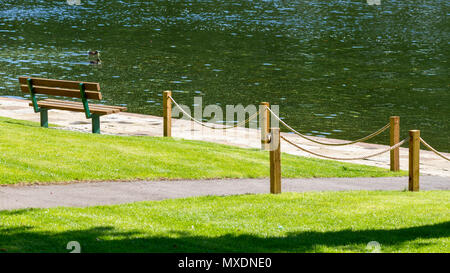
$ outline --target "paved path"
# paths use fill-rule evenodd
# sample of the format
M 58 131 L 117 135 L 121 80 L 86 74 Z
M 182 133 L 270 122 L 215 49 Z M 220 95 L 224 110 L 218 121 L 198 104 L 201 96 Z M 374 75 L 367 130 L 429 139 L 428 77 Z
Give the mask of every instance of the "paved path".
M 61 185 L 17 186 L 8 186 L 0 187 L 0 210 L 5 210 L 27 208 L 44 208 L 60 206 L 78 207 L 126 203 L 138 201 L 153 200 L 161 200 L 171 198 L 178 198 L 209 195 L 222 195 L 268 193 L 269 189 L 269 179 L 226 179 L 224 180 L 206 180 L 154 181 L 126 182 L 110 182 L 80 183 Z M 329 191 L 358 190 L 403 190 L 407 188 L 408 182 L 408 177 L 398 177 L 394 178 L 335 178 L 313 179 L 283 179 L 282 192 Z M 422 176 L 420 182 L 421 190 L 450 190 L 450 181 L 449 177 L 429 176 Z

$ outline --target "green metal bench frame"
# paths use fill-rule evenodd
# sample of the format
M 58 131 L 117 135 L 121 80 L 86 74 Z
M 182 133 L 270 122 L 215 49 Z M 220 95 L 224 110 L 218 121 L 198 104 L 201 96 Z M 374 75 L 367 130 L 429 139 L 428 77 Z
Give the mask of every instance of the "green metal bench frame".
M 91 114 L 90 109 L 89 111 L 89 106 L 85 91 L 85 87 L 84 83 L 80 83 L 80 90 L 82 102 L 84 108 L 86 119 L 92 119 L 92 133 L 100 134 L 100 115 L 96 114 Z M 40 123 L 41 127 L 48 128 L 48 109 L 38 106 L 36 96 L 32 82 L 32 79 L 27 79 L 28 86 L 31 96 L 31 100 L 33 104 L 34 112 L 36 113 L 40 113 Z

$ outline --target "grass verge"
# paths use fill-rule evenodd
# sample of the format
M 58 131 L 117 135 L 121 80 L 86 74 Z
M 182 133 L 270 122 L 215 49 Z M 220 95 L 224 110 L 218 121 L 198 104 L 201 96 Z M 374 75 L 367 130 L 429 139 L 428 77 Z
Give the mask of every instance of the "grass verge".
M 162 179 L 248 178 L 269 177 L 269 153 L 253 149 L 245 149 L 205 142 L 156 137 L 130 137 L 88 134 L 62 130 L 41 128 L 35 123 L 0 117 L 0 184 L 13 184 L 21 182 L 40 182 L 97 180 Z M 391 172 L 387 169 L 341 162 L 308 158 L 282 154 L 282 168 L 284 177 L 373 177 L 406 175 L 406 172 Z
M 381 246 L 381 252 L 450 252 L 450 191 L 410 192 L 355 191 L 351 192 L 329 192 L 285 193 L 278 195 L 249 195 L 218 197 L 204 197 L 133 203 L 120 205 L 79 208 L 30 209 L 10 211 L 0 211 L 0 252 L 70 252 L 66 248 L 68 241 L 80 242 L 82 252 L 367 252 L 367 243 L 377 241 Z

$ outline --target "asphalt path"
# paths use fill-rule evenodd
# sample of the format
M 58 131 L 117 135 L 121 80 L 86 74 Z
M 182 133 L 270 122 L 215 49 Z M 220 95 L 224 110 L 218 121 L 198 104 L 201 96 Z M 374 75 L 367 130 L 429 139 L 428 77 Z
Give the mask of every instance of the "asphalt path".
M 269 193 L 269 179 L 216 179 L 211 180 L 185 180 L 110 182 L 87 182 L 63 184 L 12 186 L 0 186 L 0 210 L 7 210 L 29 208 L 45 208 L 62 206 L 67 207 L 79 207 L 127 203 L 139 201 L 157 200 L 212 195 L 223 196 L 228 195 Z M 401 191 L 408 188 L 408 177 L 385 177 L 381 178 L 324 178 L 302 179 L 282 179 L 282 192 L 333 191 L 376 190 L 396 190 Z M 450 181 L 449 177 L 431 176 L 420 176 L 420 190 L 450 190 Z

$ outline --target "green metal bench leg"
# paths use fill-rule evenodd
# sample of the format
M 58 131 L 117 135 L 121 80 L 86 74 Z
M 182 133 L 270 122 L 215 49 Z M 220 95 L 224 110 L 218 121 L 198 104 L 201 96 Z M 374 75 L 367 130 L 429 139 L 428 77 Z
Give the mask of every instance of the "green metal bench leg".
M 92 133 L 100 134 L 100 116 L 96 114 L 92 114 Z
M 48 127 L 48 109 L 45 109 L 41 108 L 40 111 L 40 123 L 41 127 L 49 128 Z

